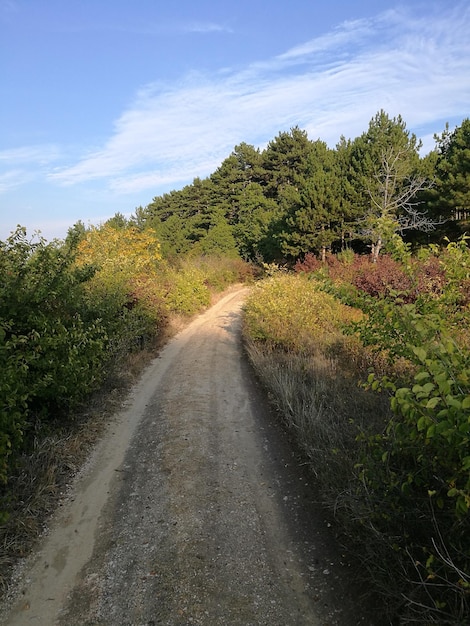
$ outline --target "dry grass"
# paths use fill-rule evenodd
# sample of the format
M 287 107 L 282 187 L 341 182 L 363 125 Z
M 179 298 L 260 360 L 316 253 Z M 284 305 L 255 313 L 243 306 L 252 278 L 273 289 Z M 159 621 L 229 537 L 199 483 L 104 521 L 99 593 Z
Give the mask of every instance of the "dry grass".
M 318 479 L 325 503 L 335 510 L 338 504 L 338 495 L 344 491 L 354 473 L 359 454 L 359 445 L 357 438 L 360 433 L 380 432 L 385 426 L 390 416 L 389 399 L 384 395 L 367 392 L 358 384 L 358 378 L 352 374 L 349 368 L 342 368 L 337 357 L 319 353 L 308 356 L 304 354 L 276 350 L 268 345 L 257 343 L 245 338 L 246 350 L 257 374 L 269 392 L 272 402 L 283 416 L 287 425 L 294 433 L 308 461 L 308 465 Z

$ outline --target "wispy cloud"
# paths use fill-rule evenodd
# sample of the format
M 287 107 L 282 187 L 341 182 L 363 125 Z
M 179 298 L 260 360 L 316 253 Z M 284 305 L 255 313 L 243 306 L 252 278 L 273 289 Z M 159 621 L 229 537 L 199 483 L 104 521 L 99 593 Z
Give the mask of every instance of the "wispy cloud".
M 356 45 L 360 44 L 366 37 L 370 37 L 374 31 L 372 27 L 373 23 L 369 20 L 364 19 L 345 22 L 331 32 L 301 44 L 276 57 L 276 61 L 294 61 L 303 60 L 305 63 L 308 59 L 314 60 L 313 56 L 319 54 L 324 54 L 331 51 L 338 55 L 339 51 L 347 46 Z
M 330 33 L 295 47 L 272 59 L 251 65 L 240 71 L 227 70 L 215 75 L 190 74 L 175 85 L 148 85 L 140 91 L 131 107 L 116 121 L 113 134 L 101 149 L 86 154 L 75 163 L 51 174 L 51 179 L 62 184 L 74 184 L 94 179 L 106 179 L 111 190 L 130 193 L 164 184 L 175 184 L 192 176 L 209 174 L 241 140 L 261 146 L 280 131 L 297 124 L 308 131 L 312 138 L 320 137 L 334 146 L 341 133 L 353 137 L 365 130 L 371 117 L 382 107 L 391 115 L 401 114 L 410 128 L 443 121 L 460 114 L 470 102 L 470 76 L 467 69 L 470 56 L 470 7 L 463 5 L 427 17 L 414 17 L 405 12 L 389 11 L 374 19 L 348 22 Z
M 35 178 L 40 177 L 46 178 L 50 172 L 50 168 L 53 163 L 58 161 L 61 155 L 60 149 L 56 146 L 48 144 L 46 145 L 38 145 L 9 149 L 0 151 L 0 195 L 19 187 L 31 181 Z
M 60 156 L 60 149 L 56 146 L 48 144 L 46 145 L 37 145 L 4 150 L 0 151 L 0 164 L 3 163 L 11 165 L 14 164 L 27 164 L 32 163 L 43 164 L 47 164 L 57 160 Z
M 190 22 L 192 23 L 183 24 L 179 27 L 183 32 L 198 33 L 204 34 L 213 33 L 231 33 L 234 31 L 226 25 L 210 22 Z
M 3 194 L 11 190 L 19 187 L 39 176 L 46 177 L 50 171 L 50 166 L 60 158 L 61 152 L 57 146 L 49 145 L 42 145 L 28 146 L 4 150 L 0 150 L 0 194 Z
M 24 183 L 25 177 L 28 173 L 20 169 L 14 169 L 0 174 L 0 194 L 5 192 L 18 186 Z

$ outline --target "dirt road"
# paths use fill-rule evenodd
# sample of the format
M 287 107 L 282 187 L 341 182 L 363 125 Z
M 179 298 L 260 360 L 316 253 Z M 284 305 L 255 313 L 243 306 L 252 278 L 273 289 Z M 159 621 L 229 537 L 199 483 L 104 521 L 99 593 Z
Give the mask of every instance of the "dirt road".
M 247 290 L 234 291 L 176 336 L 147 370 L 120 414 L 116 417 L 58 513 L 41 548 L 23 573 L 18 596 L 4 622 L 10 626 L 35 624 L 68 626 L 101 625 L 114 626 L 167 625 L 242 626 L 349 625 L 363 623 L 348 590 L 348 573 L 334 547 L 324 515 L 316 505 L 308 481 L 296 468 L 296 459 L 276 421 L 268 414 L 241 350 L 240 333 L 241 306 Z

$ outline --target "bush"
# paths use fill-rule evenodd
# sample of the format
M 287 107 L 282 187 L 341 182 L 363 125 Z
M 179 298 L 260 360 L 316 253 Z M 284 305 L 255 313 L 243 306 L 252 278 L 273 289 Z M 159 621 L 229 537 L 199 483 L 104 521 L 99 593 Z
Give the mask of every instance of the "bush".
M 0 387 L 0 480 L 5 481 L 10 460 L 20 449 L 31 420 L 40 413 L 46 415 L 73 406 L 80 398 L 98 385 L 103 375 L 103 357 L 107 336 L 99 321 L 87 319 L 87 311 L 83 299 L 83 274 L 73 270 L 73 253 L 55 243 L 48 244 L 43 240 L 27 241 L 25 229 L 18 229 L 7 241 L 0 244 L 0 365 L 2 372 Z
M 245 312 L 245 321 L 248 335 L 256 341 L 265 341 L 283 349 L 309 353 L 315 350 L 320 344 L 333 345 L 338 337 L 338 330 L 342 324 L 357 318 L 356 314 L 351 308 L 341 304 L 337 299 L 321 291 L 316 281 L 289 274 L 281 274 L 256 285 L 254 294 L 248 301 Z
M 401 264 L 394 260 L 389 256 L 384 255 L 380 257 L 376 263 L 373 263 L 368 260 L 355 265 L 355 275 L 352 282 L 359 290 L 369 295 L 376 297 L 386 296 L 395 293 L 402 293 L 406 301 L 409 297 L 408 295 L 411 290 L 413 284 L 411 279 Z
M 367 441 L 362 461 L 361 484 L 368 496 L 361 518 L 373 525 L 384 546 L 400 556 L 407 580 L 416 577 L 411 593 L 402 585 L 406 614 L 412 614 L 418 605 L 439 623 L 462 623 L 470 609 L 470 537 L 469 533 L 470 493 L 470 353 L 458 347 L 446 333 L 438 318 L 415 315 L 409 320 L 421 340 L 411 347 L 420 366 L 410 387 L 399 387 L 390 380 L 379 382 L 371 375 L 368 382 L 376 387 L 384 385 L 393 392 L 391 407 L 395 414 L 384 434 L 378 434 Z
M 167 277 L 168 281 L 168 287 L 165 296 L 165 301 L 168 307 L 171 312 L 189 316 L 197 313 L 204 309 L 210 302 L 210 291 L 205 282 L 205 277 L 202 271 L 189 264 L 178 269 L 168 271 Z

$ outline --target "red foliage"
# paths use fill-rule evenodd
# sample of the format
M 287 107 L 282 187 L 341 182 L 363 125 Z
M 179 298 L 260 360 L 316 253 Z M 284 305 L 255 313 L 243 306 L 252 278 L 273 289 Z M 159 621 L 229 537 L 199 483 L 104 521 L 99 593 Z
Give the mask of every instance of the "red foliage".
M 303 260 L 298 260 L 294 268 L 296 272 L 312 273 L 323 269 L 327 270 L 329 278 L 335 282 L 350 283 L 360 290 L 374 297 L 388 296 L 391 292 L 400 292 L 404 301 L 409 302 L 414 301 L 419 294 L 427 293 L 438 296 L 442 294 L 446 281 L 446 276 L 444 268 L 436 256 L 431 256 L 424 261 L 413 261 L 411 276 L 399 262 L 387 255 L 381 255 L 375 264 L 370 257 L 365 255 L 355 255 L 352 262 L 344 262 L 335 255 L 328 254 L 324 263 L 312 253 L 307 253 Z M 461 286 L 462 296 L 464 303 L 470 303 L 470 279 L 467 284 L 464 280 Z
M 416 282 L 416 288 L 419 293 L 428 293 L 437 295 L 441 294 L 446 281 L 445 270 L 437 257 L 431 256 L 423 262 L 416 262 L 414 270 L 414 275 Z
M 362 261 L 358 267 L 352 282 L 359 289 L 372 296 L 378 297 L 387 295 L 394 291 L 405 292 L 410 294 L 413 285 L 412 281 L 405 271 L 401 264 L 396 261 L 389 256 L 384 255 L 380 257 L 376 263 L 372 263 L 368 258 L 366 264 Z M 410 295 L 407 299 L 412 299 Z
M 313 253 L 309 252 L 305 256 L 302 261 L 298 259 L 294 267 L 295 272 L 298 273 L 304 272 L 305 273 L 312 273 L 322 268 L 325 265 Z
M 327 269 L 329 277 L 334 280 L 338 278 L 342 280 L 350 280 L 352 275 L 350 271 L 351 264 L 346 264 L 339 260 L 337 256 L 331 253 L 327 254 L 324 262 L 312 253 L 307 253 L 302 261 L 299 259 L 294 266 L 294 270 L 298 273 L 312 273 L 322 269 Z

